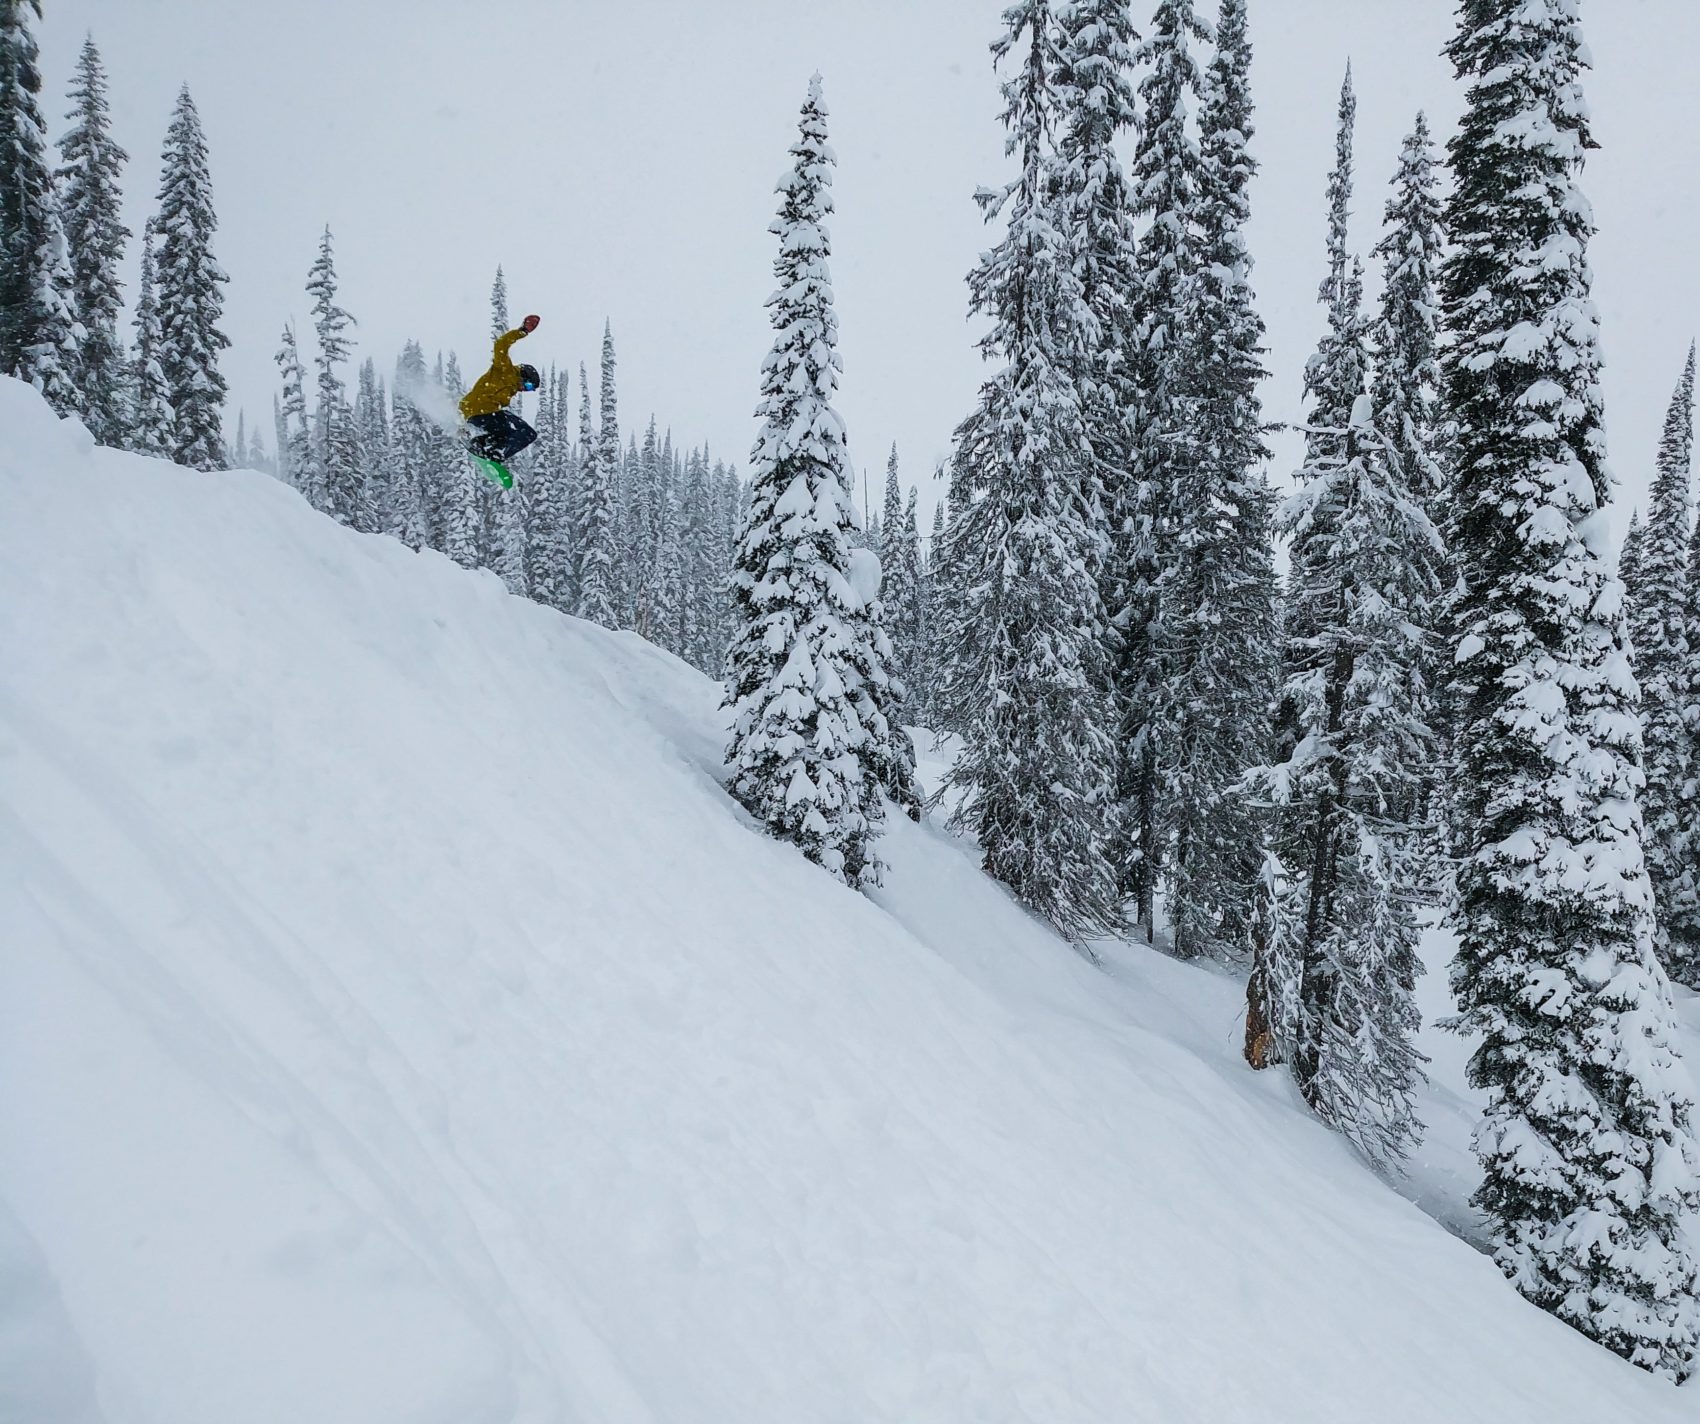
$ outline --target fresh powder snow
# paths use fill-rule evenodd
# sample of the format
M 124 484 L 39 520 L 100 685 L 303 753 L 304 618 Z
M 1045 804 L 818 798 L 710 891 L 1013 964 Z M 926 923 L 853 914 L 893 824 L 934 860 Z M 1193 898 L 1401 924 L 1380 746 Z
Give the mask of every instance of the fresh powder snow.
M 509 596 L 496 576 L 340 526 L 258 472 L 208 474 L 101 448 L 17 380 L 0 383 L 0 1418 L 40 1424 L 460 1424 L 1042 1421 L 1052 1424 L 1689 1421 L 1697 1396 L 1649 1377 L 1520 1299 L 1469 1240 L 1473 1098 L 1460 1087 L 1464 1043 L 1432 1037 L 1427 1138 L 1400 1196 L 1304 1110 L 1285 1075 L 1249 1073 L 1237 1057 L 1243 987 L 1228 974 L 1117 946 L 1094 968 L 981 875 L 971 850 L 934 827 L 888 817 L 884 888 L 859 896 L 758 830 L 722 790 L 720 687 L 644 642 Z M 919 732 L 921 775 L 934 784 L 949 757 Z M 1425 1015 L 1445 1013 L 1443 973 L 1424 979 Z M 1692 1062 L 1697 1000 L 1679 990 Z

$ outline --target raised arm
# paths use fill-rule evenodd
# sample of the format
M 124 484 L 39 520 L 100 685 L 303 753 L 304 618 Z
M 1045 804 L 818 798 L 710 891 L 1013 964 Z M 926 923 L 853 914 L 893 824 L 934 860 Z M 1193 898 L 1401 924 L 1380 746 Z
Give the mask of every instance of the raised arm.
M 499 366 L 505 362 L 511 362 L 509 352 L 513 344 L 535 329 L 540 319 L 534 315 L 529 315 L 522 320 L 521 326 L 499 336 L 495 341 L 493 365 Z

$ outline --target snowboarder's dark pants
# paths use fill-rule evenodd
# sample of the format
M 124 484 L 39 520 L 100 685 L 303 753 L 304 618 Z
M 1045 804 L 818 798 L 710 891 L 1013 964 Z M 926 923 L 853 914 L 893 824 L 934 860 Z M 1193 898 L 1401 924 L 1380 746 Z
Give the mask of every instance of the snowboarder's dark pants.
M 528 424 L 512 412 L 504 409 L 490 414 L 471 416 L 466 423 L 476 432 L 468 444 L 472 452 L 484 458 L 504 463 L 536 440 L 537 432 Z

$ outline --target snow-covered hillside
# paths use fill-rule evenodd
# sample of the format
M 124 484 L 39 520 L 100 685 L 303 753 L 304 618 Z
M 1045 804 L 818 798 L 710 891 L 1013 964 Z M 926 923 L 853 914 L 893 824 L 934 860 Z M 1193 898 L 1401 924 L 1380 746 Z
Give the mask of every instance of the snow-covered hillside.
M 774 1424 L 969 1421 L 1375 1424 L 1692 1419 L 1695 1395 L 1652 1380 L 1521 1301 L 1487 1260 L 1370 1175 L 1269 1076 L 1238 1065 L 1235 983 L 1131 949 L 1095 970 L 1026 919 L 940 831 L 895 823 L 888 888 L 870 903 L 754 831 L 718 787 L 717 688 L 659 652 L 507 596 L 494 577 L 336 526 L 261 474 L 206 475 L 100 450 L 16 382 L 0 383 L 0 1419 L 121 1424 Z

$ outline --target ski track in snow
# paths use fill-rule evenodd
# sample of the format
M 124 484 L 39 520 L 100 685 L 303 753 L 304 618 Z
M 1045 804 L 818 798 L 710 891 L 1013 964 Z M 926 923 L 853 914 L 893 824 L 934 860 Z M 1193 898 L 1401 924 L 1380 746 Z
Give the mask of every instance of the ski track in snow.
M 755 831 L 720 790 L 718 688 L 659 651 L 507 596 L 496 578 L 337 527 L 261 474 L 197 474 L 92 445 L 15 381 L 0 380 L 0 925 L 0 1418 L 75 1424 L 493 1424 L 865 1421 L 1307 1421 L 1318 1424 L 1692 1419 L 1692 1395 L 1652 1381 L 1521 1302 L 1475 1249 L 1462 1044 L 1431 1034 L 1430 1131 L 1401 1199 L 1302 1112 L 1283 1078 L 1239 1065 L 1239 981 L 1122 945 L 1093 968 L 1018 911 L 947 834 L 893 818 L 887 887 L 860 898 Z M 1430 974 L 1425 1011 L 1444 1011 L 1444 975 Z

